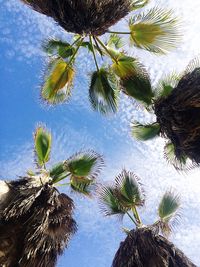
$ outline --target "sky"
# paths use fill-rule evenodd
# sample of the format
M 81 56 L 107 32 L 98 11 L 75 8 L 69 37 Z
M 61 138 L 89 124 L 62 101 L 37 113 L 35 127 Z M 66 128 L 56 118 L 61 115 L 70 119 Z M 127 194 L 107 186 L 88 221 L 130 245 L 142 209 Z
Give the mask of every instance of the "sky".
M 17 0 L 0 0 L 0 108 L 0 179 L 16 179 L 18 175 L 23 175 L 27 169 L 33 168 L 33 133 L 38 123 L 43 123 L 51 130 L 53 137 L 53 146 L 50 164 L 60 160 L 66 159 L 74 153 L 82 149 L 92 149 L 104 156 L 106 165 L 100 176 L 99 180 L 110 183 L 123 168 L 135 172 L 143 182 L 146 194 L 146 206 L 140 211 L 145 224 L 150 224 L 156 219 L 157 213 L 156 208 L 163 193 L 171 188 L 181 195 L 182 203 L 181 212 L 182 216 L 180 224 L 170 238 L 199 267 L 200 263 L 200 171 L 196 169 L 187 173 L 177 173 L 172 166 L 168 165 L 163 157 L 163 149 L 164 141 L 159 138 L 145 143 L 140 143 L 133 140 L 130 133 L 130 123 L 134 120 L 145 122 L 153 121 L 153 117 L 136 105 L 133 101 L 122 95 L 120 99 L 120 106 L 117 114 L 109 117 L 102 116 L 91 109 L 88 98 L 88 85 L 91 71 L 94 67 L 92 58 L 83 49 L 79 55 L 75 83 L 71 99 L 68 103 L 52 108 L 47 107 L 39 98 L 39 90 L 44 73 L 46 59 L 41 49 L 42 40 L 54 37 L 61 37 L 67 40 L 71 38 L 71 34 L 66 33 L 51 20 L 31 10 L 23 5 Z M 105 267 L 110 266 L 115 253 L 120 243 L 125 237 L 121 230 L 122 224 L 117 218 L 104 218 L 100 212 L 96 200 L 90 200 L 72 194 L 76 207 L 75 217 L 79 227 L 77 234 L 72 239 L 68 248 L 58 262 L 58 267 L 94 267 Z M 142 50 L 130 49 L 129 54 L 137 57 L 148 68 L 154 85 L 163 76 L 175 70 L 179 72 L 183 71 L 189 61 L 200 53 L 199 45 L 200 41 L 199 29 L 200 25 L 199 15 L 200 11 L 200 0 L 162 0 L 158 1 L 152 0 L 144 10 L 148 10 L 152 6 L 158 6 L 173 9 L 176 15 L 181 18 L 183 37 L 180 46 L 175 50 L 164 56 L 156 56 Z M 131 228 L 132 226 L 128 219 L 124 217 L 124 226 Z M 122 21 L 116 28 L 124 28 L 126 23 Z

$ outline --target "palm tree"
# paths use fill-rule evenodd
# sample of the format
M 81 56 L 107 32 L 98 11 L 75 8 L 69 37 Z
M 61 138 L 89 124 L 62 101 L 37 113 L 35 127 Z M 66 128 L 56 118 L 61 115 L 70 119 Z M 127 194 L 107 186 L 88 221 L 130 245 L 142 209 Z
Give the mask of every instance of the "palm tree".
M 145 197 L 140 180 L 134 173 L 123 170 L 115 179 L 114 185 L 101 185 L 98 191 L 101 209 L 105 216 L 117 215 L 121 217 L 127 215 L 133 223 L 135 227 L 133 230 L 123 229 L 127 235 L 125 241 L 121 243 L 112 263 L 112 267 L 164 267 L 168 266 L 179 267 L 195 267 L 195 265 L 177 248 L 167 240 L 167 238 L 180 217 L 180 197 L 170 190 L 163 195 L 158 208 L 158 218 L 152 225 L 144 225 L 137 209 L 144 206 Z
M 31 7 L 36 11 L 51 17 L 66 31 L 75 34 L 73 42 L 70 43 L 62 40 L 53 40 L 47 41 L 44 45 L 44 49 L 47 53 L 49 57 L 49 64 L 46 72 L 44 84 L 41 89 L 41 96 L 43 100 L 52 105 L 66 101 L 70 98 L 75 72 L 75 62 L 79 49 L 82 47 L 86 48 L 93 56 L 96 69 L 92 74 L 89 90 L 89 98 L 92 105 L 93 109 L 105 114 L 116 112 L 118 103 L 119 93 L 121 91 L 130 96 L 150 106 L 153 94 L 145 68 L 139 63 L 137 59 L 130 56 L 122 49 L 124 42 L 121 36 L 129 36 L 129 45 L 137 48 L 142 49 L 159 54 L 164 54 L 175 47 L 180 39 L 180 35 L 177 29 L 178 25 L 178 21 L 171 10 L 168 11 L 157 7 L 151 9 L 146 13 L 137 13 L 134 11 L 148 4 L 149 0 L 106 0 L 102 1 L 96 0 L 50 0 L 46 1 L 40 0 L 20 0 Z M 127 31 L 112 31 L 108 29 L 115 24 L 131 12 L 134 14 L 129 18 L 129 23 Z M 105 56 L 109 58 L 109 64 L 99 66 L 97 54 L 104 60 Z M 106 33 L 108 38 L 106 42 L 102 41 L 99 37 Z
M 192 168 L 200 164 L 200 153 L 199 149 L 200 143 L 200 63 L 197 57 L 190 62 L 184 73 L 180 75 L 173 74 L 159 82 L 155 91 L 155 95 L 152 101 L 152 107 L 157 119 L 151 124 L 142 125 L 138 122 L 135 122 L 132 127 L 133 136 L 137 139 L 142 140 L 148 140 L 160 135 L 168 140 L 165 146 L 164 153 L 167 160 L 174 165 L 176 169 L 180 170 Z
M 65 194 L 58 191 L 57 186 L 62 185 L 67 185 L 71 187 L 71 190 L 86 196 L 90 196 L 96 179 L 103 165 L 103 161 L 102 157 L 93 151 L 83 151 L 78 153 L 66 160 L 58 163 L 49 169 L 46 168 L 46 163 L 49 161 L 51 148 L 51 134 L 42 126 L 37 128 L 34 138 L 35 142 L 35 158 L 37 166 L 36 172 L 28 171 L 26 176 L 13 181 L 1 182 L 0 201 L 0 266 L 9 267 L 45 267 L 43 266 L 53 267 L 56 265 L 57 257 L 62 254 L 70 239 L 77 229 L 77 225 L 73 217 L 74 204 L 72 199 Z M 60 184 L 63 179 L 68 179 L 68 183 Z

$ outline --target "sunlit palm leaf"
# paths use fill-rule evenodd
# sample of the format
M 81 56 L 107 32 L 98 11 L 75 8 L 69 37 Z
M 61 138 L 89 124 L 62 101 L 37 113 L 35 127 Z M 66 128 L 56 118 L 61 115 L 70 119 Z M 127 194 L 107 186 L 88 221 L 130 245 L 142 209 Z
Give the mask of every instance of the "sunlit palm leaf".
M 36 160 L 38 165 L 42 166 L 47 162 L 49 161 L 51 148 L 51 135 L 46 129 L 42 127 L 38 127 L 36 130 L 34 137 L 35 144 L 35 148 Z
M 132 3 L 133 1 L 131 9 L 134 10 L 144 7 L 145 5 L 149 3 L 150 0 L 133 0 Z
M 118 83 L 117 79 L 113 73 L 109 72 L 106 69 L 102 68 L 98 71 L 95 71 L 92 75 L 90 88 L 89 91 L 89 97 L 92 105 L 94 109 L 104 114 L 110 113 L 111 112 L 116 112 L 117 108 L 117 103 L 119 91 L 118 87 Z
M 65 162 L 61 162 L 59 163 L 58 163 L 51 168 L 50 172 L 50 176 L 52 179 L 54 184 L 55 183 L 56 183 L 62 180 L 68 176 L 69 174 L 68 170 L 67 170 Z
M 65 162 L 66 167 L 73 177 L 77 177 L 89 179 L 93 180 L 93 179 L 97 178 L 98 175 L 104 164 L 104 162 L 101 156 L 95 152 L 93 151 L 88 151 L 84 152 L 80 152 L 76 154 L 67 160 Z
M 73 55 L 75 50 L 75 48 L 71 46 L 68 42 L 64 42 L 59 40 L 50 40 L 46 42 L 45 42 L 43 46 L 43 50 L 47 53 L 51 55 L 55 55 L 58 56 L 58 55 L 63 58 L 67 58 Z
M 94 181 L 90 179 L 84 178 L 86 177 L 81 177 L 71 176 L 70 183 L 71 189 L 76 192 L 80 193 L 84 195 L 89 196 L 91 192 L 91 185 L 92 185 Z
M 121 49 L 119 48 L 123 47 L 124 44 L 121 37 L 119 35 L 115 34 L 110 34 L 109 39 L 107 45 L 109 47 L 114 47 L 116 49 Z
M 164 150 L 164 156 L 167 161 L 175 167 L 175 169 L 180 170 L 186 170 L 192 168 L 192 164 L 187 163 L 188 158 L 185 156 L 180 157 L 180 159 L 177 158 L 175 152 L 175 148 L 173 144 L 169 142 L 165 145 Z
M 139 179 L 134 173 L 123 170 L 116 178 L 115 180 L 116 192 L 118 198 L 121 204 L 124 208 L 129 208 L 129 209 L 135 206 L 142 206 L 144 203 L 144 196 L 142 188 L 142 186 L 139 182 Z
M 160 225 L 159 225 L 163 234 L 167 235 L 171 232 L 171 228 L 173 225 L 173 223 L 177 222 L 177 218 L 181 215 L 177 213 L 180 208 L 180 197 L 171 191 L 167 191 L 162 198 L 160 204 L 159 203 L 158 213 L 160 220 Z
M 136 122 L 132 124 L 132 135 L 135 139 L 139 140 L 144 141 L 152 139 L 157 136 L 158 136 L 160 131 L 160 127 L 158 123 L 155 123 L 143 125 L 137 122 Z
M 150 79 L 149 75 L 145 69 L 136 59 L 121 53 L 116 54 L 115 52 L 116 63 L 115 60 L 113 64 L 111 67 L 113 71 L 117 75 L 121 78 L 121 84 L 123 92 L 139 101 L 140 101 L 146 105 L 150 105 L 152 101 L 153 95 Z
M 116 215 L 123 215 L 126 213 L 127 209 L 121 205 L 120 204 L 118 199 L 116 195 L 115 188 L 111 186 L 102 186 L 99 188 L 98 195 L 98 196 L 100 204 L 100 208 L 102 212 L 105 216 Z
M 158 82 L 155 92 L 156 98 L 161 97 L 167 97 L 177 85 L 180 79 L 180 76 L 178 74 L 174 73 L 173 73 L 170 75 L 166 76 Z
M 60 103 L 66 101 L 69 97 L 71 93 L 71 89 L 74 76 L 74 71 L 73 67 L 68 65 L 68 63 L 63 60 L 59 58 L 50 63 L 48 71 L 48 75 L 46 76 L 46 80 L 43 87 L 41 91 L 41 94 L 42 98 L 50 104 L 55 104 Z
M 177 18 L 175 18 L 172 11 L 167 11 L 163 9 L 157 8 L 153 8 L 146 14 L 142 14 L 131 18 L 129 24 L 130 29 L 131 33 L 131 37 L 130 38 L 131 44 L 139 48 L 145 49 L 152 52 L 159 53 L 165 53 L 170 50 L 176 47 L 180 39 L 180 35 L 177 30 L 178 23 Z

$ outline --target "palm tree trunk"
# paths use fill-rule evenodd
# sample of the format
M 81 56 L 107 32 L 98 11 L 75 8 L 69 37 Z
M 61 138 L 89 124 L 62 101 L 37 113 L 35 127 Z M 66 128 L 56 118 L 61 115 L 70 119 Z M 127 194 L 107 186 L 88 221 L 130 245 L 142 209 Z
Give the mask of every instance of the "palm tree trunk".
M 156 234 L 154 230 L 150 228 L 141 228 L 136 230 L 132 230 L 128 235 L 124 242 L 121 242 L 120 246 L 116 254 L 111 267 L 197 267 L 186 257 L 182 251 L 177 248 L 170 242 L 165 238 L 161 236 Z

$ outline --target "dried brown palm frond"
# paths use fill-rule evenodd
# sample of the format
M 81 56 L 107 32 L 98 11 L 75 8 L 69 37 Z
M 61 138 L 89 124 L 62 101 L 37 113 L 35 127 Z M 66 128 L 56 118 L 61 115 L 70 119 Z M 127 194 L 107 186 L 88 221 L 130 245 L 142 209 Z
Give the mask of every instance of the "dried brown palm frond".
M 113 25 L 128 14 L 131 10 L 132 4 L 132 0 L 105 0 L 101 1 L 97 0 L 20 0 L 23 2 L 31 6 L 35 10 L 41 13 L 51 17 L 62 27 L 67 31 L 79 34 L 84 34 L 100 35 L 104 34 L 109 27 Z
M 0 237 L 1 241 L 0 250 L 0 266 L 12 267 L 14 266 L 29 267 L 27 266 L 40 267 L 47 266 L 54 267 L 56 263 L 58 255 L 62 254 L 67 245 L 70 238 L 76 231 L 76 222 L 73 220 L 72 215 L 74 207 L 73 202 L 67 195 L 61 194 L 53 187 L 49 183 L 39 186 L 35 185 L 33 178 L 28 178 L 24 177 L 19 180 L 10 182 L 8 183 L 9 191 L 1 204 L 0 211 L 4 210 L 0 216 Z
M 194 267 L 196 266 L 186 257 L 182 251 L 177 248 L 170 242 L 165 238 L 157 234 L 156 233 L 153 228 L 146 227 L 130 231 L 124 242 L 121 243 L 119 248 L 112 263 L 112 267 L 165 267 L 169 266 L 174 267 Z
M 157 121 L 160 126 L 160 134 L 170 140 L 174 146 L 175 152 L 177 159 L 181 159 L 187 157 L 195 163 L 200 164 L 200 149 L 199 151 L 200 143 L 200 68 L 198 67 L 185 74 L 179 82 L 176 88 L 172 90 L 171 94 L 166 97 L 162 97 L 156 100 L 154 105 L 155 113 L 157 117 Z

